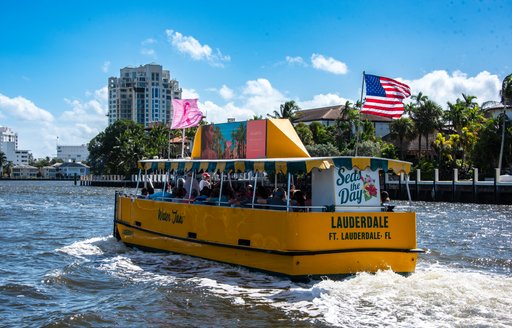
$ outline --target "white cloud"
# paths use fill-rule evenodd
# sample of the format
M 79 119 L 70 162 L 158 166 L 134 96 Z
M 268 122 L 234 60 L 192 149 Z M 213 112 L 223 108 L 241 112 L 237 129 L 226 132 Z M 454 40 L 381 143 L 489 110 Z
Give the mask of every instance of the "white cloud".
M 179 32 L 168 29 L 165 32 L 170 43 L 182 53 L 189 55 L 192 59 L 198 61 L 203 60 L 207 61 L 210 65 L 214 66 L 223 67 L 223 62 L 230 62 L 230 57 L 222 54 L 218 48 L 214 53 L 211 47 L 207 45 L 202 45 L 198 40 L 191 36 L 185 36 Z
M 288 56 L 287 55 L 285 59 L 287 63 L 293 65 L 293 64 L 297 64 L 303 66 L 307 66 L 307 65 L 303 58 L 299 56 L 294 57 Z
M 31 101 L 23 97 L 19 96 L 14 98 L 10 98 L 0 93 L 0 113 L 4 112 L 3 113 L 16 119 L 22 121 L 35 121 L 52 122 L 54 119 L 53 115 L 49 112 L 43 109 L 38 107 Z
M 155 49 L 154 50 L 151 46 L 156 44 L 157 42 L 158 41 L 152 38 L 147 38 L 141 42 L 142 47 L 140 51 L 141 54 L 152 58 L 156 60 L 157 56 Z
M 90 97 L 90 99 L 84 101 L 79 99 L 63 99 L 72 109 L 63 112 L 60 116 L 56 125 L 56 134 L 59 138 L 60 144 L 66 144 L 70 145 L 87 143 L 95 136 L 106 128 L 108 121 L 107 115 L 108 111 L 108 89 L 105 85 L 104 87 L 95 91 Z
M 219 91 L 219 93 L 223 99 L 228 100 L 232 99 L 234 96 L 234 91 L 227 86 L 225 85 L 223 85 Z
M 140 52 L 141 52 L 141 54 L 149 57 L 156 58 L 156 53 L 154 49 L 144 48 L 142 48 Z
M 301 109 L 305 109 L 318 108 L 332 106 L 340 105 L 344 105 L 348 99 L 339 96 L 338 94 L 329 93 L 327 94 L 323 94 L 315 95 L 312 100 L 307 100 L 298 102 L 298 104 Z M 348 100 L 352 103 L 355 101 Z
M 106 73 L 107 71 L 108 73 L 111 63 L 110 61 L 106 61 L 104 63 L 103 62 L 102 71 Z
M 48 112 L 37 107 L 33 102 L 22 97 L 10 98 L 0 95 L 0 111 L 7 118 L 1 122 L 18 133 L 19 149 L 30 150 L 35 158 L 56 156 L 57 137 L 60 145 L 80 145 L 88 142 L 100 132 L 104 130 L 108 123 L 107 115 L 107 86 L 93 92 L 86 92 L 86 100 L 73 99 L 75 100 L 64 99 L 65 103 L 69 105 L 70 109 L 55 117 Z
M 141 42 L 141 43 L 143 46 L 155 44 L 158 42 L 154 39 L 152 38 L 148 38 Z
M 320 54 L 313 54 L 311 57 L 311 61 L 314 68 L 320 70 L 327 71 L 327 72 L 339 75 L 343 75 L 348 72 L 348 68 L 346 64 L 331 57 L 327 58 Z
M 190 89 L 182 88 L 182 99 L 199 99 L 199 95 L 197 91 L 194 89 Z
M 412 94 L 417 94 L 421 92 L 446 109 L 448 102 L 454 103 L 458 97 L 462 99 L 462 93 L 478 97 L 476 102 L 481 103 L 492 100 L 496 101 L 500 101 L 499 92 L 501 88 L 501 83 L 499 77 L 486 71 L 482 71 L 473 77 L 469 76 L 465 73 L 459 71 L 455 71 L 450 75 L 446 70 L 439 70 L 428 73 L 419 79 L 413 80 L 401 80 L 411 87 Z
M 203 103 L 200 103 L 199 106 L 204 115 L 206 115 L 206 120 L 211 123 L 223 123 L 227 122 L 228 118 L 234 118 L 238 121 L 247 120 L 253 118 L 254 112 L 247 108 L 238 106 L 231 102 L 223 106 L 220 106 L 208 100 Z

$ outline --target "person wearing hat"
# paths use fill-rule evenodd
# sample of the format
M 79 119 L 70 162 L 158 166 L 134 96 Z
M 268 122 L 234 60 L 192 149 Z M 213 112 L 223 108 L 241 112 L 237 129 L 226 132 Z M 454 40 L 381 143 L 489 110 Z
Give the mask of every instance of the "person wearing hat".
M 210 180 L 210 176 L 207 172 L 203 172 L 205 173 L 202 173 L 202 179 L 199 183 L 199 191 L 202 191 L 204 187 L 205 187 L 211 188 Z

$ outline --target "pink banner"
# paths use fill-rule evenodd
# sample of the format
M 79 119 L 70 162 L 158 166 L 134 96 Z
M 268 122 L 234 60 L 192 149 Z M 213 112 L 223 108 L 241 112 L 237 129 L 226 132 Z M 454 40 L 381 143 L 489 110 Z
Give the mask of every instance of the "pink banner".
M 204 114 L 198 109 L 197 103 L 198 99 L 172 99 L 173 107 L 173 118 L 172 122 L 171 129 L 180 129 L 192 127 L 197 126 L 200 122 Z
M 251 120 L 247 122 L 247 147 L 246 158 L 250 159 L 265 158 L 266 156 L 266 120 Z

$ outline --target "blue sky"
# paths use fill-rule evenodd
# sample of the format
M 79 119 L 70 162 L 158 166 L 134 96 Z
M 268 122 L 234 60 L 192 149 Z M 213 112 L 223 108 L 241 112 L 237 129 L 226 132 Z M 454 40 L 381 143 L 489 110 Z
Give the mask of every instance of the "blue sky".
M 446 101 L 454 102 L 463 93 L 478 96 L 477 101 L 498 100 L 502 79 L 512 72 L 512 19 L 512 1 L 186 1 L 20 1 L 3 2 L 0 18 L 0 126 L 8 126 L 19 134 L 19 149 L 28 149 L 37 157 L 56 156 L 56 144 L 69 145 L 86 143 L 107 126 L 107 78 L 118 75 L 121 68 L 154 62 L 163 65 L 180 84 L 186 97 L 198 97 L 200 106 L 210 122 L 225 122 L 229 116 L 240 120 L 272 112 L 287 100 L 295 100 L 303 109 L 333 105 L 360 99 L 362 72 L 396 78 L 410 85 L 414 94 L 422 92 L 446 108 Z

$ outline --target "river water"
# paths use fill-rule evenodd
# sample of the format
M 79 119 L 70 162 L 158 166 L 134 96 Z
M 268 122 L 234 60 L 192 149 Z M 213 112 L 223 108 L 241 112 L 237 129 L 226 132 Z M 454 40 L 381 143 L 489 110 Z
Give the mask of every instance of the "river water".
M 148 253 L 126 247 L 111 237 L 115 188 L 78 187 L 71 182 L 0 181 L 0 327 L 235 327 L 502 327 L 512 327 L 512 206 L 412 202 L 417 214 L 418 246 L 429 250 L 419 257 L 416 273 L 406 277 L 387 271 L 371 274 L 362 273 L 342 280 L 327 280 L 299 283 L 237 267 L 179 255 Z

